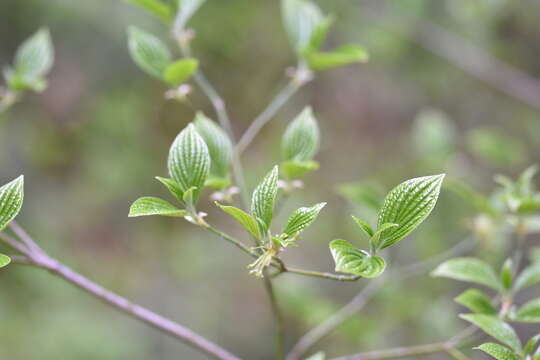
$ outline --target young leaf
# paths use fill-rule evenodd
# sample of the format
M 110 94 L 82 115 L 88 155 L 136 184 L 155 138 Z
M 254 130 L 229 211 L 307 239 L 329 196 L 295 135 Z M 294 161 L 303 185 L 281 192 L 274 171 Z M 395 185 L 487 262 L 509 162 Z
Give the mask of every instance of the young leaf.
M 22 175 L 14 180 L 0 187 L 0 231 L 4 230 L 7 226 L 19 213 L 23 203 L 24 193 L 24 177 Z
M 175 198 L 181 202 L 183 201 L 183 192 L 179 184 L 175 181 L 173 179 L 156 176 L 155 178 L 163 184 Z
M 192 187 L 196 187 L 193 193 L 193 202 L 196 203 L 200 192 L 203 187 L 209 171 L 211 162 L 207 146 L 202 138 L 197 132 L 193 124 L 189 124 L 186 128 L 181 131 L 174 141 L 169 151 L 168 164 L 169 175 L 176 181 L 184 193 Z
M 283 161 L 280 166 L 283 172 L 288 179 L 297 179 L 301 177 L 308 172 L 314 171 L 319 168 L 319 163 L 315 161 Z
M 235 218 L 247 231 L 257 239 L 260 240 L 261 236 L 258 223 L 254 217 L 240 209 L 233 206 L 228 206 L 222 205 L 215 201 L 216 206 L 217 206 L 224 211 Z
M 451 259 L 441 264 L 432 272 L 432 276 L 439 277 L 444 277 L 467 282 L 481 284 L 496 290 L 501 290 L 501 284 L 494 271 L 487 263 L 479 259 L 466 257 Z
M 309 45 L 309 42 L 315 30 L 323 23 L 325 19 L 317 5 L 308 0 L 282 0 L 282 14 L 285 27 L 291 44 L 296 51 L 301 54 L 305 48 Z
M 317 151 L 319 146 L 319 139 L 320 135 L 318 126 L 312 111 L 311 107 L 306 107 L 290 124 L 287 128 L 283 136 L 282 143 L 282 156 L 285 161 L 306 162 L 311 160 Z
M 370 239 L 373 237 L 374 233 L 374 231 L 372 227 L 366 222 L 358 218 L 353 215 L 352 217 L 353 219 L 360 228 Z
M 304 54 L 310 69 L 317 71 L 322 71 L 337 67 L 338 67 L 355 63 L 364 63 L 368 61 L 369 57 L 368 52 L 363 48 L 357 45 L 345 45 L 331 51 L 325 52 L 308 52 Z
M 232 153 L 232 144 L 230 138 L 222 128 L 216 123 L 205 116 L 202 112 L 197 112 L 194 122 L 196 128 L 198 132 L 207 144 L 211 160 L 211 167 L 210 174 L 217 178 L 225 179 L 229 177 L 229 171 Z
M 329 246 L 335 263 L 335 270 L 341 272 L 357 275 L 368 278 L 373 278 L 379 276 L 384 272 L 386 265 L 383 258 L 376 256 L 372 256 L 368 253 L 355 247 L 347 241 L 338 239 L 331 241 Z
M 128 2 L 136 5 L 142 8 L 156 16 L 166 23 L 170 23 L 172 19 L 172 13 L 170 8 L 164 3 L 158 0 L 125 0 Z
M 439 175 L 429 176 L 411 179 L 400 184 L 388 193 L 385 199 L 379 214 L 378 223 L 379 227 L 385 223 L 392 223 L 399 224 L 399 226 L 387 230 L 382 233 L 379 245 L 381 249 L 389 246 L 401 240 L 421 224 L 434 208 L 437 201 L 442 183 L 445 175 L 441 174 Z
M 202 5 L 206 0 L 178 0 L 178 6 L 179 4 L 177 15 L 175 21 L 175 26 L 179 29 L 184 29 L 187 23 L 190 19 L 195 13 Z
M 171 55 L 167 47 L 156 37 L 133 26 L 128 29 L 128 45 L 131 56 L 135 63 L 144 71 L 150 75 L 160 80 L 164 80 L 164 72 L 171 61 Z
M 484 293 L 477 289 L 468 289 L 454 299 L 456 302 L 466 307 L 472 311 L 476 313 L 480 313 L 490 315 L 496 315 L 497 311 L 492 304 L 490 299 Z
M 321 351 L 314 354 L 305 359 L 306 360 L 325 360 L 326 358 L 325 353 Z
M 177 86 L 185 82 L 193 73 L 197 71 L 198 65 L 198 60 L 191 58 L 187 58 L 178 60 L 168 65 L 165 69 L 163 75 L 164 80 L 171 86 Z
M 540 322 L 540 298 L 529 301 L 525 304 L 519 308 L 512 320 L 515 321 L 532 323 L 536 323 Z
M 287 234 L 287 238 L 294 237 L 301 232 L 311 224 L 317 217 L 319 213 L 326 204 L 325 202 L 314 205 L 315 206 L 310 207 L 302 207 L 293 212 L 289 218 L 286 226 L 282 233 Z
M 512 268 L 513 268 L 512 264 L 512 260 L 509 258 L 504 263 L 500 273 L 500 280 L 502 285 L 504 289 L 508 290 L 512 288 L 513 276 Z
M 380 237 L 382 233 L 388 229 L 395 228 L 399 226 L 399 224 L 389 223 L 385 223 L 381 225 L 380 225 L 379 229 L 375 232 L 370 240 L 371 245 L 373 249 L 377 249 L 379 247 Z
M 540 334 L 538 334 L 530 339 L 526 344 L 523 351 L 524 355 L 526 356 L 532 353 L 533 352 L 535 347 L 540 339 Z
M 260 219 L 263 225 L 262 229 L 264 233 L 269 228 L 273 215 L 273 209 L 278 189 L 277 183 L 278 179 L 278 167 L 274 166 L 270 173 L 268 173 L 260 184 L 255 189 L 252 195 L 251 212 L 256 219 Z
M 521 359 L 519 355 L 506 347 L 496 343 L 485 343 L 474 349 L 480 350 L 494 358 L 498 360 L 519 360 Z
M 133 217 L 153 215 L 157 215 L 177 217 L 183 217 L 187 215 L 186 211 L 178 208 L 166 201 L 156 197 L 143 197 L 138 199 L 131 205 L 128 217 Z
M 0 254 L 0 268 L 7 266 L 11 261 L 11 259 L 7 256 L 3 254 Z
M 515 287 L 516 291 L 522 289 L 540 282 L 540 263 L 535 263 L 524 269 L 521 273 L 517 278 L 515 282 Z
M 461 314 L 461 318 L 470 322 L 475 325 L 494 338 L 508 346 L 517 353 L 521 353 L 521 343 L 517 335 L 512 327 L 506 323 L 494 316 L 482 314 Z

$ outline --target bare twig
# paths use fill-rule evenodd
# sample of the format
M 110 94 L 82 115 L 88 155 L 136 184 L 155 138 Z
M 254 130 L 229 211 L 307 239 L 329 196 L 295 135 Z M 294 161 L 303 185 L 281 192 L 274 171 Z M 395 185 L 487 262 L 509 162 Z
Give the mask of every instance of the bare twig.
M 276 351 L 275 356 L 276 360 L 281 360 L 285 359 L 285 346 L 284 342 L 285 336 L 284 320 L 281 311 L 277 302 L 277 298 L 273 286 L 271 278 L 265 274 L 264 281 L 265 288 L 267 293 L 270 300 L 272 311 L 276 324 L 275 339 L 276 337 Z

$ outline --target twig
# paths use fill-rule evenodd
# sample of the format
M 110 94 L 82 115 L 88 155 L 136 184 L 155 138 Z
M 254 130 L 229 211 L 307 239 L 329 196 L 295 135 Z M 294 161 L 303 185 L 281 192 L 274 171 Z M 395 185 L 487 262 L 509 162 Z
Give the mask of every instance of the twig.
M 368 352 L 342 357 L 331 359 L 334 360 L 375 360 L 392 359 L 413 356 L 425 355 L 440 352 L 446 352 L 446 347 L 445 343 L 435 343 L 433 344 L 419 345 L 407 347 L 400 347 L 392 349 Z
M 361 278 L 361 276 L 351 275 L 344 275 L 325 272 L 314 271 L 295 268 L 287 267 L 283 273 L 288 273 L 295 274 L 312 277 L 322 278 L 335 280 L 340 281 L 355 281 Z
M 450 249 L 442 253 L 423 261 L 390 271 L 391 274 L 385 274 L 381 277 L 371 281 L 348 303 L 338 311 L 301 337 L 288 354 L 287 360 L 297 360 L 318 342 L 333 331 L 344 322 L 364 307 L 369 301 L 386 283 L 390 278 L 394 281 L 398 281 L 408 277 L 413 276 L 424 271 L 430 267 L 451 256 L 468 251 L 474 246 L 471 238 L 465 238 Z
M 5 243 L 15 250 L 19 251 L 20 253 L 25 254 L 28 252 L 28 248 L 22 243 L 2 232 L 0 232 L 0 240 L 4 241 Z
M 275 335 L 276 347 L 276 351 L 275 356 L 276 360 L 281 360 L 285 359 L 285 349 L 284 344 L 285 334 L 284 321 L 283 316 L 278 305 L 276 296 L 271 279 L 266 273 L 264 279 L 263 279 L 266 291 L 270 300 L 273 315 L 275 319 L 276 325 Z

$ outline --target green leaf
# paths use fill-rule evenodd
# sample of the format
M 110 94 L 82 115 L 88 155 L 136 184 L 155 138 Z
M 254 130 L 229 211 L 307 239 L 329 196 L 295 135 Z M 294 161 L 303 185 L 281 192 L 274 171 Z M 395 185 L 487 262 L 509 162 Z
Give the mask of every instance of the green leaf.
M 320 351 L 312 355 L 305 359 L 306 360 L 325 360 L 326 358 L 326 356 L 324 352 Z
M 456 302 L 466 307 L 472 311 L 476 313 L 480 313 L 490 315 L 496 315 L 497 311 L 493 305 L 489 297 L 479 290 L 477 289 L 468 289 L 454 299 Z
M 156 176 L 155 178 L 163 184 L 175 198 L 181 202 L 183 201 L 183 192 L 179 184 L 175 181 L 173 179 Z
M 170 7 L 164 3 L 158 0 L 126 0 L 127 2 L 138 6 L 156 16 L 166 23 L 170 23 L 172 19 L 172 13 Z
M 511 350 L 506 347 L 496 343 L 485 343 L 474 349 L 480 350 L 494 358 L 498 360 L 521 360 L 520 356 Z
M 235 218 L 249 233 L 259 240 L 261 239 L 261 235 L 258 223 L 254 217 L 240 209 L 233 206 L 228 206 L 222 205 L 217 202 L 215 203 L 219 208 Z
M 21 90 L 32 89 L 38 91 L 42 90 L 45 86 L 45 81 L 43 78 L 50 70 L 53 64 L 54 58 L 52 43 L 48 29 L 42 28 L 29 38 L 23 42 L 16 52 L 14 63 L 14 70 L 7 76 L 9 84 L 17 90 Z
M 536 323 L 540 322 L 540 298 L 529 301 L 518 309 L 515 315 L 512 319 L 514 321 L 524 322 L 531 323 Z
M 322 47 L 330 28 L 334 21 L 334 16 L 327 16 L 318 24 L 312 33 L 308 44 L 304 50 L 304 54 L 312 53 L 313 52 L 317 52 Z
M 524 355 L 526 355 L 526 356 L 532 353 L 533 352 L 535 347 L 540 339 L 540 334 L 531 338 L 526 344 L 523 351 Z
M 144 71 L 148 74 L 160 80 L 164 80 L 164 72 L 171 62 L 171 55 L 168 49 L 164 43 L 156 37 L 148 33 L 133 26 L 128 28 L 128 45 L 131 56 L 135 63 Z
M 229 176 L 229 170 L 231 162 L 232 150 L 232 143 L 229 137 L 223 129 L 215 122 L 206 117 L 202 112 L 197 112 L 194 123 L 197 130 L 207 145 L 211 160 L 211 167 L 210 174 L 218 178 L 227 179 Z
M 517 278 L 515 282 L 515 287 L 516 291 L 522 289 L 540 282 L 540 263 L 535 263 L 523 270 Z
M 325 202 L 314 205 L 315 206 L 310 207 L 302 207 L 296 210 L 289 218 L 286 226 L 282 233 L 287 234 L 287 238 L 291 238 L 296 236 L 311 224 L 317 217 L 319 213 L 326 204 Z
M 364 63 L 368 61 L 369 57 L 368 53 L 364 48 L 357 45 L 343 45 L 331 51 L 325 52 L 308 52 L 304 54 L 310 69 L 317 71 L 322 71 L 355 63 Z
M 441 264 L 432 272 L 432 276 L 439 277 L 444 277 L 467 282 L 481 284 L 496 290 L 501 290 L 501 285 L 493 269 L 485 262 L 479 259 L 466 257 L 458 258 L 451 259 Z
M 388 229 L 399 227 L 399 224 L 389 223 L 385 223 L 381 225 L 380 225 L 379 229 L 374 233 L 370 241 L 372 248 L 377 249 L 379 246 L 381 234 Z
M 513 278 L 513 270 L 512 261 L 509 257 L 504 263 L 500 273 L 500 280 L 502 285 L 504 289 L 508 290 L 512 288 Z
M 153 215 L 157 215 L 177 217 L 183 217 L 187 215 L 186 211 L 178 208 L 166 201 L 156 197 L 142 197 L 138 199 L 131 205 L 128 217 L 133 217 Z
M 291 122 L 284 133 L 281 146 L 283 159 L 287 161 L 305 162 L 310 161 L 318 150 L 320 134 L 318 125 L 312 111 L 311 107 L 308 106 Z
M 342 196 L 355 204 L 363 206 L 374 211 L 378 211 L 382 205 L 385 193 L 383 189 L 378 184 L 363 182 L 353 182 L 339 185 L 337 191 Z
M 441 174 L 439 175 L 429 176 L 411 179 L 400 184 L 388 193 L 380 210 L 378 220 L 378 224 L 390 223 L 399 224 L 399 226 L 383 232 L 379 243 L 381 249 L 390 246 L 404 238 L 424 221 L 434 208 L 437 201 L 442 183 L 445 175 Z
M 164 80 L 170 85 L 177 86 L 185 82 L 191 75 L 197 71 L 198 67 L 198 60 L 191 58 L 187 58 L 178 60 L 168 65 L 165 69 L 163 75 Z
M 3 254 L 0 254 L 0 268 L 7 266 L 11 261 L 11 259 L 7 256 Z
M 355 222 L 366 235 L 371 239 L 375 233 L 372 227 L 366 222 L 365 221 L 358 218 L 353 215 L 352 217 Z
M 282 0 L 282 13 L 284 24 L 290 43 L 297 52 L 300 53 L 307 47 L 314 32 L 324 21 L 325 19 L 321 11 L 317 5 L 310 1 L 306 0 Z
M 8 225 L 19 213 L 23 203 L 24 193 L 24 176 L 22 175 L 14 180 L 0 187 L 0 231 L 4 230 Z
M 521 351 L 521 343 L 517 335 L 512 327 L 506 323 L 494 316 L 482 314 L 461 314 L 461 318 L 470 322 L 475 325 L 494 338 L 507 345 L 513 350 L 519 354 Z
M 372 256 L 365 251 L 356 248 L 350 243 L 344 240 L 339 239 L 331 241 L 329 246 L 335 263 L 335 270 L 341 272 L 357 275 L 368 278 L 373 278 L 379 276 L 384 272 L 386 265 L 383 258 L 376 256 Z
M 193 192 L 193 202 L 196 203 L 201 190 L 209 173 L 210 166 L 211 162 L 208 149 L 203 139 L 197 132 L 193 124 L 189 124 L 186 128 L 181 131 L 174 141 L 169 151 L 168 164 L 169 175 L 178 183 L 183 192 L 185 192 L 192 187 L 196 188 Z
M 265 233 L 269 227 L 273 216 L 273 209 L 278 189 L 277 183 L 279 174 L 278 173 L 278 166 L 274 166 L 274 168 L 267 174 L 263 180 L 255 189 L 252 195 L 251 212 L 254 217 L 260 219 L 262 227 L 262 232 Z
M 190 19 L 195 13 L 203 4 L 207 0 L 178 0 L 178 10 L 175 21 L 175 27 L 179 29 L 184 29 L 187 23 Z
M 281 169 L 285 176 L 289 179 L 297 179 L 301 177 L 308 172 L 318 170 L 319 166 L 318 162 L 314 161 L 285 161 L 281 163 Z

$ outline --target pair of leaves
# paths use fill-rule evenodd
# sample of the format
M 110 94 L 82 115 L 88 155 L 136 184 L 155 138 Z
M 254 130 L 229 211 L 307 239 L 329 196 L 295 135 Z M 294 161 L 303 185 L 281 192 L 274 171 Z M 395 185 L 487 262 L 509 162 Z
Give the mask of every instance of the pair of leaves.
M 319 147 L 320 137 L 320 133 L 319 128 L 311 107 L 306 107 L 288 126 L 283 136 L 281 147 L 283 161 L 282 165 L 282 169 L 286 176 L 291 179 L 299 178 L 307 172 L 318 169 L 318 163 L 312 160 Z
M 158 38 L 148 33 L 133 26 L 128 29 L 128 45 L 131 56 L 136 64 L 146 73 L 172 86 L 177 86 L 185 82 L 198 69 L 198 61 L 192 58 L 188 58 L 172 61 L 172 57 L 170 52 L 166 45 Z
M 54 58 L 52 43 L 48 29 L 42 28 L 29 38 L 23 42 L 16 52 L 13 68 L 6 69 L 4 74 L 9 87 L 16 91 L 23 91 L 28 90 L 41 91 L 45 89 L 46 85 L 46 81 L 44 77 L 50 70 L 53 64 Z
M 321 71 L 353 63 L 364 62 L 368 60 L 368 54 L 362 47 L 355 45 L 349 45 L 341 46 L 331 51 L 320 51 L 333 20 L 332 17 L 323 15 L 319 7 L 309 0 L 282 0 L 282 12 L 285 26 L 290 42 L 299 55 L 305 59 L 311 69 L 315 71 Z
M 24 195 L 24 178 L 21 174 L 21 176 L 10 182 L 0 187 L 0 231 L 3 231 L 18 214 L 20 211 L 23 203 Z M 11 260 L 7 255 L 0 254 L 0 268 L 9 264 Z
M 355 248 L 352 244 L 345 240 L 338 239 L 332 241 L 329 246 L 335 263 L 335 270 L 341 272 L 357 275 L 368 278 L 373 278 L 379 276 L 384 272 L 386 265 L 384 259 L 378 256 L 374 256 L 365 251 Z

